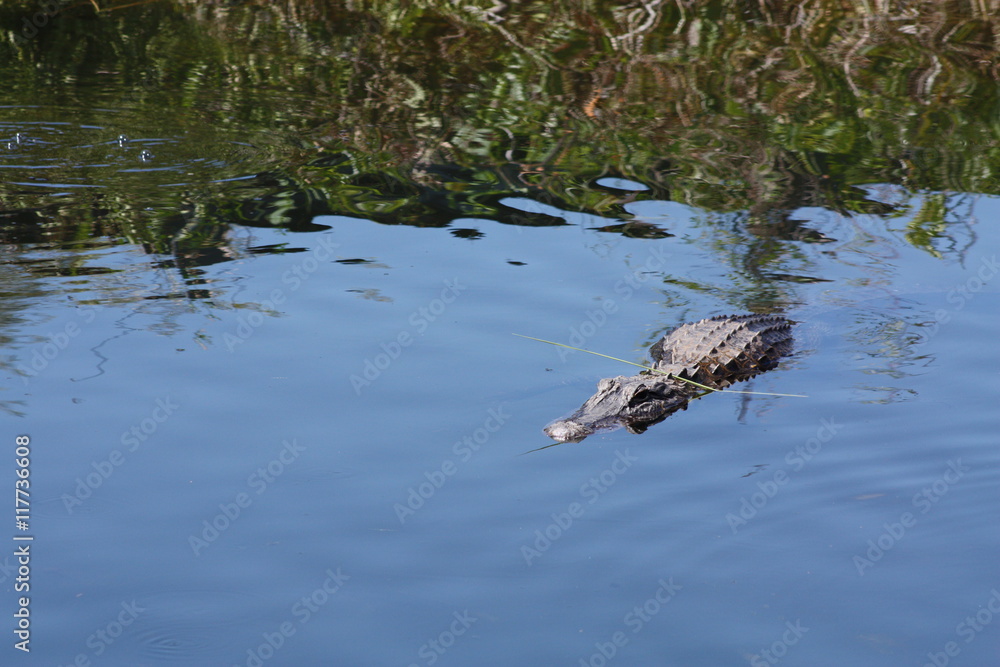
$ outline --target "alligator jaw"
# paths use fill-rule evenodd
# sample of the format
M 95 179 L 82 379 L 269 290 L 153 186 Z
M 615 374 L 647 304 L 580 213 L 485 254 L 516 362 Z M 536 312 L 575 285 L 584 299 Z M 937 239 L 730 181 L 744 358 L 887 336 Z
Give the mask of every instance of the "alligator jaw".
M 682 386 L 663 375 L 638 375 L 631 377 L 621 376 L 600 380 L 596 393 L 570 417 L 552 423 L 543 430 L 548 436 L 559 442 L 579 442 L 598 430 L 625 427 L 632 433 L 642 433 L 649 426 L 662 420 L 674 412 L 685 407 L 692 394 Z

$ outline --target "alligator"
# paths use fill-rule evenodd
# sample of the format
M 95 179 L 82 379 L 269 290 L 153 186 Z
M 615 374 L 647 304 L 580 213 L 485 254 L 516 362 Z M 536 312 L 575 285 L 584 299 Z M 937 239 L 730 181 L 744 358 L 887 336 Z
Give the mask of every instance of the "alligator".
M 682 325 L 669 332 L 649 349 L 654 369 L 631 377 L 620 376 L 601 380 L 594 395 L 569 417 L 551 423 L 544 430 L 549 437 L 559 442 L 578 442 L 597 431 L 624 426 L 630 433 L 640 433 L 674 413 L 687 407 L 689 401 L 706 391 L 684 380 L 691 380 L 712 389 L 721 389 L 776 367 L 778 360 L 792 351 L 792 322 L 780 316 L 761 313 L 713 317 Z

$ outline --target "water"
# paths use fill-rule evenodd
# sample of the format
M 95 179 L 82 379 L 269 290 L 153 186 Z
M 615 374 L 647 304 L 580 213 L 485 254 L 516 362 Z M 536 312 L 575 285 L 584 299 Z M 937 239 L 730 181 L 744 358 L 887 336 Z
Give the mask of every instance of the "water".
M 11 537 L 30 535 L 30 572 L 18 574 L 17 540 L 0 551 L 7 664 L 141 666 L 196 665 L 980 665 L 997 664 L 998 536 L 991 512 L 998 502 L 997 220 L 994 79 L 984 66 L 991 18 L 926 4 L 885 20 L 830 3 L 794 14 L 714 1 L 681 13 L 672 3 L 613 13 L 557 3 L 509 9 L 422 3 L 347 9 L 337 3 L 234 5 L 155 3 L 94 13 L 89 5 L 0 8 L 13 37 L 0 44 L 0 434 L 12 449 L 30 439 L 30 530 L 9 529 Z M 578 444 L 550 445 L 542 426 L 577 409 L 601 378 L 632 372 L 624 364 L 511 335 L 559 341 L 641 363 L 662 332 L 684 322 L 735 312 L 778 312 L 796 321 L 794 354 L 738 389 L 808 397 L 711 394 L 640 435 L 603 431 Z M 14 648 L 18 598 L 30 595 L 30 655 Z M 948 77 L 926 68 L 943 58 Z
M 956 664 L 987 664 L 992 656 L 997 535 L 985 511 L 997 496 L 996 358 L 989 351 L 996 320 L 995 227 L 980 223 L 968 252 L 942 260 L 895 241 L 876 218 L 831 219 L 799 213 L 838 241 L 799 245 L 787 268 L 833 282 L 777 282 L 796 321 L 797 352 L 777 369 L 743 385 L 755 391 L 808 394 L 809 398 L 709 396 L 638 437 L 619 430 L 525 455 L 547 442 L 540 427 L 583 403 L 600 377 L 628 372 L 615 362 L 516 338 L 511 332 L 568 342 L 637 361 L 660 332 L 680 322 L 740 308 L 718 295 L 740 294 L 741 286 L 706 239 L 708 216 L 674 203 L 643 202 L 640 212 L 670 231 L 670 239 L 643 240 L 574 227 L 527 229 L 471 218 L 462 223 L 483 233 L 474 243 L 438 229 L 387 227 L 341 216 L 316 219 L 328 232 L 233 229 L 245 247 L 293 246 L 301 252 L 245 256 L 203 268 L 210 300 L 156 299 L 176 290 L 171 270 L 121 244 L 90 254 L 115 274 L 34 277 L 4 319 L 20 364 L 43 358 L 23 376 L 5 370 L 7 433 L 30 435 L 32 451 L 32 664 L 201 665 L 322 664 L 767 664 L 767 655 L 786 664 L 920 664 L 951 647 Z M 973 206 L 975 220 L 991 220 L 1000 202 L 980 196 Z M 714 293 L 685 289 L 691 278 L 719 287 Z

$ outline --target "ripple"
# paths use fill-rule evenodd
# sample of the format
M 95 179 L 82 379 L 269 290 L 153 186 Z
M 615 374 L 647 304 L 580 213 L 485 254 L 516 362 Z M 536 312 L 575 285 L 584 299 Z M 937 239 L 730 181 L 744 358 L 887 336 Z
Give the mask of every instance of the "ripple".
M 195 664 L 227 664 L 252 643 L 253 633 L 250 629 L 259 618 L 259 610 L 265 603 L 257 597 L 247 594 L 212 591 L 163 592 L 137 600 L 137 606 L 145 609 L 136 621 L 134 631 L 131 635 L 142 657 L 153 660 Z
M 159 188 L 170 187 L 181 188 L 228 181 L 261 171 L 260 160 L 274 142 L 274 138 L 248 137 L 245 132 L 211 124 L 140 118 L 130 112 L 110 109 L 100 110 L 65 107 L 33 107 L 30 116 L 41 120 L 25 121 L 24 108 L 2 107 L 0 111 L 0 170 L 17 170 L 17 177 L 18 195 L 26 195 L 24 188 L 34 188 L 36 194 L 52 195 L 53 191 L 84 187 L 134 191 L 136 187 Z M 257 146 L 262 141 L 267 147 L 262 149 Z

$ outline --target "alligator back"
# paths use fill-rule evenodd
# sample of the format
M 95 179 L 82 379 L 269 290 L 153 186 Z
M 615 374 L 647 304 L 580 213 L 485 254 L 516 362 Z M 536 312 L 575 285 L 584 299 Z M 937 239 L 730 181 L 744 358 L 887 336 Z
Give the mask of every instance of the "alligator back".
M 670 332 L 649 349 L 658 370 L 701 383 L 714 388 L 722 388 L 775 367 L 779 358 L 790 353 L 792 346 L 791 321 L 776 315 L 744 314 L 746 315 L 718 316 L 682 325 Z

